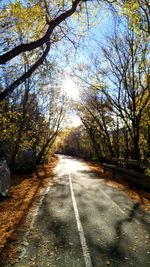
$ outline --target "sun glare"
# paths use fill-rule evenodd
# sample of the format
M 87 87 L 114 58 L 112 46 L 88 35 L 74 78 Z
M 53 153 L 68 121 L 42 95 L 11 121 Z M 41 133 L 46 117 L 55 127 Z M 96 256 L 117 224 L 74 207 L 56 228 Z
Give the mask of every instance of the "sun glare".
M 77 126 L 81 125 L 81 121 L 79 117 L 76 115 L 72 115 L 70 118 L 70 125 L 73 127 L 79 127 Z
M 73 100 L 77 100 L 79 97 L 79 92 L 78 88 L 75 83 L 70 79 L 72 78 L 66 77 L 63 83 L 62 88 L 64 92 L 65 93 L 66 93 L 69 98 Z

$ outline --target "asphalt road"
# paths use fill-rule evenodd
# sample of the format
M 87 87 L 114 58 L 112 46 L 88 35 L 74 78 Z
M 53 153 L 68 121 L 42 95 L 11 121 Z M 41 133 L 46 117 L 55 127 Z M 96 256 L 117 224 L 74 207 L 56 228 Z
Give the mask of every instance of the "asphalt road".
M 150 266 L 150 214 L 142 210 L 140 206 L 129 198 L 126 193 L 106 185 L 104 179 L 91 172 L 84 162 L 67 156 L 59 156 L 60 160 L 55 170 L 56 175 L 54 180 L 54 184 L 50 186 L 46 194 L 43 198 L 39 209 L 34 220 L 33 226 L 26 237 L 23 252 L 18 263 L 13 265 L 14 267 L 33 266 L 44 267 L 48 266 L 63 267 L 102 267 L 106 266 L 121 267 L 127 267 L 131 266 L 138 267 L 146 267 Z

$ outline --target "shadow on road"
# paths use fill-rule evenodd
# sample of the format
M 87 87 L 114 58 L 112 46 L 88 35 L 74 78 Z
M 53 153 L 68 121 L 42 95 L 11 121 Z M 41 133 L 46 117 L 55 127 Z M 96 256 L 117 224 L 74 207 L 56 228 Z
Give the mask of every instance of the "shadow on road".
M 133 222 L 136 216 L 136 213 L 138 213 L 139 205 L 138 203 L 135 203 L 126 218 L 117 220 L 116 221 L 112 230 L 113 236 L 112 240 L 111 238 L 107 243 L 102 241 L 101 243 L 97 242 L 97 240 L 92 238 L 94 237 L 89 233 L 86 234 L 86 237 L 89 248 L 92 252 L 92 256 L 93 266 L 100 266 L 98 261 L 98 257 L 101 257 L 102 262 L 105 261 L 109 261 L 111 265 L 112 266 L 116 267 L 123 266 L 148 266 L 146 260 L 147 259 L 144 259 L 144 255 L 140 255 L 140 259 L 144 260 L 140 262 L 137 257 L 137 254 L 135 253 L 136 247 L 134 250 L 134 239 L 132 244 L 131 241 L 134 237 L 135 233 L 130 229 L 128 233 L 125 233 L 125 231 L 124 226 L 129 229 L 131 224 L 129 223 Z M 99 236 L 101 236 L 100 230 L 99 232 Z M 142 262 L 146 264 L 142 265 L 141 265 Z
M 80 173 L 82 175 L 87 175 L 91 178 L 89 179 L 101 179 L 99 180 L 103 179 L 106 179 L 106 177 L 102 172 L 101 175 L 97 176 L 93 171 L 93 173 L 89 170 L 79 170 L 78 173 Z
M 108 260 L 109 260 L 114 267 L 121 266 L 134 266 L 127 261 L 130 257 L 135 264 L 137 262 L 136 266 L 140 266 L 138 264 L 137 256 L 133 250 L 129 248 L 130 244 L 133 248 L 132 240 L 135 233 L 131 226 L 132 222 L 135 226 L 135 219 L 139 216 L 138 220 L 142 224 L 144 229 L 148 227 L 148 223 L 144 217 L 144 213 L 140 207 L 140 203 L 135 203 L 129 206 L 127 216 L 123 216 L 113 215 L 109 215 L 110 220 L 112 219 L 112 225 L 110 221 L 108 223 L 111 227 L 109 231 L 111 232 L 111 238 L 104 237 L 104 242 L 97 242 L 97 238 L 99 235 L 100 239 L 103 234 L 102 229 L 100 229 L 101 225 L 107 223 L 102 215 L 102 214 L 107 215 L 110 211 L 105 199 L 101 196 L 98 187 L 93 188 L 82 180 L 77 180 L 73 182 L 75 194 L 80 213 L 80 217 L 85 233 L 87 244 L 91 253 L 93 266 L 98 267 Z M 45 220 L 45 231 L 49 233 L 53 236 L 53 244 L 58 250 L 69 249 L 69 244 L 70 240 L 74 240 L 76 234 L 78 235 L 77 231 L 73 232 L 77 225 L 71 226 L 75 223 L 72 214 L 72 205 L 70 197 L 70 191 L 69 186 L 66 186 L 66 182 L 62 180 L 64 182 L 59 182 L 55 184 L 55 196 L 56 202 L 55 202 L 52 194 L 53 203 L 50 203 L 48 198 L 44 201 L 41 213 L 41 221 Z M 90 226 L 92 221 L 87 209 L 88 208 L 95 211 L 95 216 L 100 220 L 95 220 L 96 224 L 93 224 L 93 228 Z M 118 190 L 118 198 L 116 195 L 114 200 L 118 203 L 124 201 L 120 192 Z M 64 216 L 58 216 L 58 212 L 56 215 L 56 209 L 62 209 Z M 125 233 L 125 229 L 129 229 L 128 233 Z M 89 179 L 93 179 L 92 174 Z M 67 179 L 67 175 L 62 178 Z M 80 174 L 85 173 L 80 171 Z

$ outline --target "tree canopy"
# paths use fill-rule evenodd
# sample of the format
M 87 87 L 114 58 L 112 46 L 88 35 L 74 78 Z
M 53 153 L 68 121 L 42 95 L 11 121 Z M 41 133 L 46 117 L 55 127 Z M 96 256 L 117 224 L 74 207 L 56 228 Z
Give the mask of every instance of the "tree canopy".
M 13 165 L 20 150 L 25 149 L 32 149 L 36 151 L 36 159 L 38 163 L 47 159 L 49 152 L 56 143 L 59 151 L 101 160 L 105 158 L 120 157 L 139 159 L 149 156 L 150 137 L 149 114 L 149 52 L 148 35 L 150 31 L 149 12 L 149 5 L 148 0 L 126 1 L 97 0 L 93 1 L 73 0 L 60 1 L 43 0 L 39 2 L 35 0 L 29 1 L 14 0 L 10 2 L 1 3 L 0 16 L 0 70 L 1 74 L 0 83 L 0 124 L 1 128 L 0 139 L 2 150 L 8 158 L 8 162 Z M 73 112 L 79 116 L 81 125 L 68 130 L 69 119 L 65 119 Z M 71 82 L 67 84 L 68 88 L 66 92 L 62 90 L 65 77 L 73 80 L 79 92 L 78 98 L 73 98 L 73 93 L 67 93 L 75 88 Z M 108 29 L 107 33 L 102 33 L 104 26 Z M 9 145 L 11 153 L 7 151 Z M 59 140 L 57 144 L 57 135 Z

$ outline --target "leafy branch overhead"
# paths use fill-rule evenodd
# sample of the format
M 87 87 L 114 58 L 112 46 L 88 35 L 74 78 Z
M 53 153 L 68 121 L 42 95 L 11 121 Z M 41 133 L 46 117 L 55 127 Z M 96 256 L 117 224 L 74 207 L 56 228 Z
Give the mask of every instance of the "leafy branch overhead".
M 56 26 L 57 26 L 63 21 L 70 16 L 75 12 L 78 5 L 81 1 L 82 0 L 75 0 L 72 4 L 71 8 L 66 11 L 65 11 L 60 15 L 50 21 L 49 24 L 48 28 L 46 31 L 45 35 L 37 40 L 33 41 L 29 43 L 23 43 L 19 45 L 7 52 L 0 56 L 0 64 L 4 64 L 15 57 L 24 52 L 29 51 L 30 51 L 39 47 L 48 42 L 50 42 L 50 37 Z
M 0 57 L 0 64 L 4 64 L 13 59 L 19 55 L 23 53 L 31 51 L 44 45 L 48 46 L 47 47 L 41 58 L 37 60 L 37 61 L 27 72 L 14 82 L 0 94 L 0 102 L 6 97 L 20 84 L 25 81 L 25 79 L 30 77 L 33 72 L 37 69 L 37 67 L 41 65 L 46 57 L 50 48 L 51 39 L 50 39 L 53 32 L 56 27 L 62 22 L 69 17 L 76 11 L 77 7 L 82 0 L 76 0 L 72 2 L 70 7 L 66 9 L 65 5 L 62 13 L 48 21 L 43 18 L 47 16 L 39 5 L 28 8 L 23 6 L 18 2 L 10 5 L 9 13 L 13 18 L 15 22 L 15 26 L 13 30 L 15 29 L 19 35 L 21 44 L 17 45 L 13 48 L 7 52 L 4 52 Z M 30 36 L 30 31 L 34 40 L 38 35 L 39 39 L 24 43 L 24 39 L 27 41 Z M 1 15 L 3 17 L 7 16 L 7 10 L 4 8 Z M 40 37 L 40 32 L 43 27 L 44 35 Z M 34 23 L 34 18 L 36 22 L 36 18 L 38 18 L 38 22 Z M 34 24 L 38 25 L 34 31 Z M 59 11 L 58 9 L 58 14 L 61 10 L 61 5 Z M 34 32 L 38 32 L 37 36 Z M 45 22 L 45 27 L 43 26 Z M 43 2 L 46 4 L 46 1 Z M 28 12 L 29 9 L 29 14 Z M 5 23 L 6 25 L 6 20 Z M 23 28 L 22 26 L 23 23 Z

